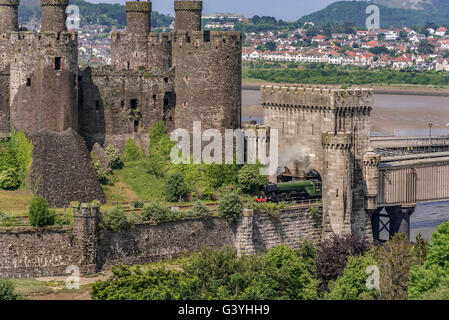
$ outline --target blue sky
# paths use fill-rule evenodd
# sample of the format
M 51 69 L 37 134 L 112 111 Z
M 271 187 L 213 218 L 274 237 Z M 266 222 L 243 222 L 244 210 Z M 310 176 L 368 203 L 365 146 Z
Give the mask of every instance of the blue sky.
M 227 12 L 239 13 L 244 14 L 250 17 L 254 15 L 268 15 L 290 21 L 296 20 L 302 16 L 324 8 L 331 3 L 336 2 L 336 0 L 203 0 L 204 4 L 204 13 Z M 168 14 L 174 15 L 173 10 L 173 0 L 153 0 L 153 10 Z M 124 0 L 86 0 L 93 3 L 124 3 Z

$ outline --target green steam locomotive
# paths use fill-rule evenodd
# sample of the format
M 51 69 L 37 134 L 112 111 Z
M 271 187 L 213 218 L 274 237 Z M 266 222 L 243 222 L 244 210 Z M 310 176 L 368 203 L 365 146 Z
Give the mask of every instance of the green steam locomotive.
M 316 179 L 308 179 L 306 180 L 300 180 L 277 184 L 269 183 L 261 187 L 261 195 L 255 200 L 258 202 L 287 202 L 307 200 L 313 199 L 317 199 L 321 198 L 322 194 L 322 184 L 320 180 Z

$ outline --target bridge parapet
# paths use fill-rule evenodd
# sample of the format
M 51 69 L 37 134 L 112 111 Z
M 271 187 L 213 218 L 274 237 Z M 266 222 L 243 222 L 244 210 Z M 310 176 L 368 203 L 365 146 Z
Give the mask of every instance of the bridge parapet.
M 336 87 L 326 86 L 303 85 L 281 86 L 266 85 L 261 87 L 261 104 L 267 106 L 312 107 L 320 107 L 331 110 L 341 108 L 359 108 L 363 111 L 364 109 L 371 110 L 373 103 L 373 89 L 362 88 L 346 89 L 341 89 Z

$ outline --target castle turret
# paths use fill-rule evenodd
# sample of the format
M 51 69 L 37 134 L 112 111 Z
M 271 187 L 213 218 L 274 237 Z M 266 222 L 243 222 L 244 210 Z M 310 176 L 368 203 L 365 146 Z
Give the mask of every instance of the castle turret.
M 151 30 L 151 14 L 152 6 L 151 2 L 131 1 L 126 3 L 126 31 L 133 34 L 146 36 Z
M 365 208 L 369 213 L 377 209 L 378 184 L 379 176 L 379 171 L 378 167 L 380 162 L 381 157 L 377 154 L 370 148 L 363 158 L 363 182 L 364 180 L 363 188 L 365 199 Z
M 203 1 L 174 1 L 175 17 L 175 27 L 176 31 L 201 31 L 202 2 Z
M 134 70 L 148 67 L 148 36 L 151 30 L 151 2 L 132 1 L 130 2 L 126 2 L 126 15 L 127 21 L 126 32 L 121 33 L 117 32 L 112 33 L 111 46 L 111 55 L 112 63 L 119 69 Z
M 190 130 L 194 121 L 201 121 L 203 130 L 214 128 L 219 130 L 240 128 L 241 110 L 241 32 L 225 32 L 193 31 L 194 32 L 176 33 L 173 43 L 174 64 L 176 69 L 175 78 L 176 103 L 175 120 L 175 127 Z
M 344 234 L 351 234 L 352 195 L 352 181 L 351 177 L 352 173 L 351 150 L 352 142 L 351 135 L 347 133 L 322 133 L 322 142 L 324 150 L 324 164 L 323 191 L 323 213 L 325 221 L 329 221 L 331 229 L 326 225 L 324 229 L 332 230 L 332 232 L 339 235 Z
M 66 24 L 67 17 L 66 10 L 70 0 L 41 0 L 41 11 L 42 9 L 41 18 L 41 32 L 63 32 L 67 31 Z
M 54 132 L 60 132 L 70 128 L 77 130 L 78 126 L 78 110 L 77 105 L 78 81 L 77 77 L 78 71 L 78 41 L 76 32 L 68 32 L 56 33 L 52 32 L 36 33 L 31 30 L 18 33 L 13 33 L 11 39 L 11 51 L 10 68 L 11 72 L 10 85 L 10 123 L 12 128 L 23 130 L 27 133 L 34 133 L 42 129 L 47 129 Z
M 18 31 L 18 12 L 19 0 L 0 0 L 0 38 L 1 36 L 3 41 L 3 34 L 13 31 Z

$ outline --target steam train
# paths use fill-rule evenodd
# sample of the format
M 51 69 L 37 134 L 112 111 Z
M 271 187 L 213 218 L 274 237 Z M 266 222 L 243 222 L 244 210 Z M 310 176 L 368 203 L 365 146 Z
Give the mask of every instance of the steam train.
M 321 198 L 322 194 L 322 184 L 320 180 L 316 179 L 305 179 L 303 180 L 292 181 L 288 182 L 275 184 L 271 183 L 261 186 L 260 191 L 260 196 L 256 198 L 256 202 L 276 202 L 289 202 L 306 200 L 315 199 Z

